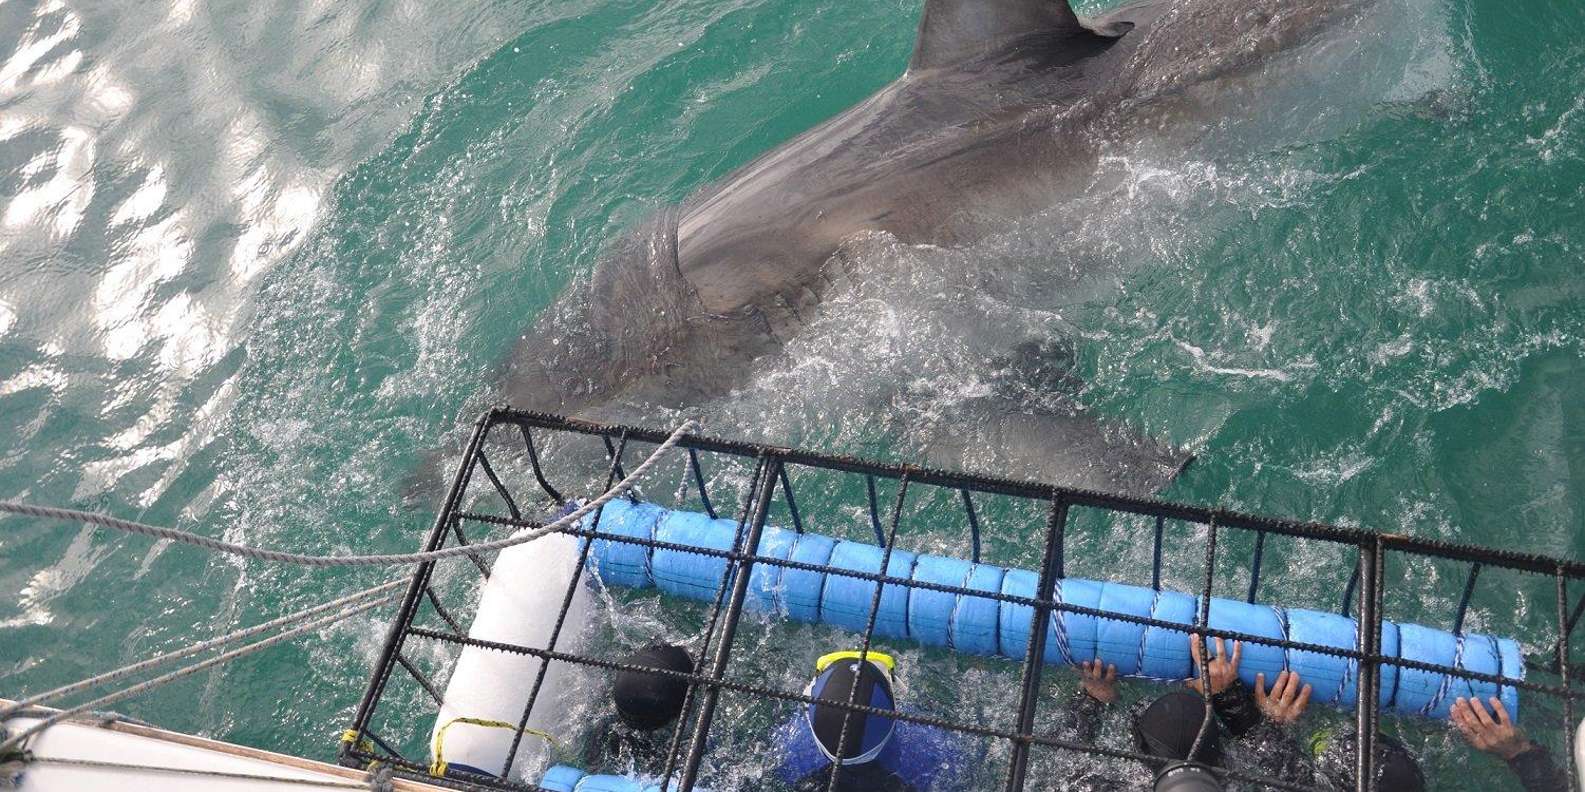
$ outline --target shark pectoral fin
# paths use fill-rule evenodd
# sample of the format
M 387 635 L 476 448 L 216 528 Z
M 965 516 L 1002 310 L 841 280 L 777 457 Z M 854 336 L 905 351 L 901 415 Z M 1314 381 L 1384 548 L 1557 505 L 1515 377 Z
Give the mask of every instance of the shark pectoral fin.
M 931 465 L 1050 483 L 1063 486 L 1131 496 L 1150 496 L 1160 491 L 1193 461 L 1193 454 L 1102 419 L 1086 411 L 1029 411 L 1025 406 L 990 397 L 965 406 L 949 421 L 942 421 L 925 430 L 930 436 L 919 438 Z
M 1019 39 L 1093 43 L 1098 39 L 1117 38 L 1133 26 L 1126 23 L 1108 25 L 1102 30 L 1088 29 L 1080 22 L 1068 0 L 927 0 L 921 20 L 915 48 L 909 67 L 910 71 L 942 67 L 965 62 L 996 51 Z
M 1131 21 L 1113 19 L 1100 22 L 1092 23 L 1089 29 L 1098 36 L 1115 39 L 1120 38 L 1134 29 L 1135 23 Z

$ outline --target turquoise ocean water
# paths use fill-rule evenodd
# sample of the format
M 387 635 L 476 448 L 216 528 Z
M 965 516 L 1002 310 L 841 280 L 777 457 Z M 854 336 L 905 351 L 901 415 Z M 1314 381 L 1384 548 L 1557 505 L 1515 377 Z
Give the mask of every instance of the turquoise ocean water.
M 402 481 L 435 448 L 456 450 L 471 419 L 493 401 L 492 372 L 530 322 L 620 229 L 861 99 L 900 73 L 911 49 L 918 0 L 623 0 L 94 4 L 67 0 L 0 2 L 0 497 L 97 509 L 251 543 L 330 553 L 413 548 L 433 507 L 403 505 Z M 711 406 L 709 432 L 906 458 L 898 427 L 943 420 L 982 383 L 950 335 L 956 313 L 1013 318 L 1020 331 L 1073 340 L 1088 408 L 1196 451 L 1199 461 L 1164 493 L 1175 499 L 1528 551 L 1585 557 L 1585 8 L 1550 1 L 1386 0 L 1366 19 L 1208 102 L 1190 130 L 1110 143 L 1087 193 L 965 251 L 910 250 L 877 239 L 857 242 L 860 282 L 844 287 L 781 359 L 759 364 L 749 386 Z M 246 564 L 69 525 L 0 519 L 0 696 L 35 691 L 328 598 L 380 578 Z M 127 713 L 170 727 L 316 757 L 331 757 L 383 636 L 383 616 L 362 619 L 125 705 Z M 1476 592 L 1473 627 L 1532 636 L 1528 651 L 1546 651 L 1550 584 L 1492 574 Z M 958 710 L 1012 698 L 1007 667 L 914 650 L 917 691 L 941 691 Z M 1275 547 L 1267 597 L 1330 607 L 1342 585 L 1321 554 Z M 1147 552 L 1127 526 L 1095 525 L 1073 539 L 1083 573 L 1138 581 Z M 1404 569 L 1393 616 L 1440 623 L 1460 593 L 1463 570 L 1424 564 Z M 1408 723 L 1404 733 L 1447 789 L 1501 778 L 1493 763 L 1468 758 L 1445 731 Z M 695 609 L 638 598 L 618 636 L 654 636 L 698 622 Z M 755 624 L 755 662 L 773 668 L 779 646 L 841 640 L 816 628 Z M 1009 517 L 991 525 L 1005 560 L 1026 562 L 1039 526 Z M 723 786 L 752 784 L 755 770 L 719 751 L 711 761 Z M 393 704 L 421 744 L 429 715 L 417 696 Z M 1194 559 L 1169 563 L 1172 580 L 1192 586 Z M 1558 721 L 1538 707 L 1531 726 L 1545 737 Z M 997 289 L 1001 271 L 1020 272 L 1019 289 Z

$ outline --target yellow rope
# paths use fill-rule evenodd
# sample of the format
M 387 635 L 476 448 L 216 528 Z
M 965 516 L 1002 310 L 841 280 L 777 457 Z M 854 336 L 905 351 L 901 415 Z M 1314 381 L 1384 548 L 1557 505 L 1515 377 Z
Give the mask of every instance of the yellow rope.
M 366 738 L 360 741 L 358 739 L 358 731 L 353 729 L 346 729 L 341 734 L 340 741 L 345 744 L 350 744 L 357 743 L 358 749 L 371 754 L 374 752 L 375 748 L 371 740 Z
M 448 766 L 443 757 L 443 742 L 446 731 L 453 725 L 458 723 L 491 728 L 501 728 L 513 731 L 519 731 L 515 725 L 501 721 L 467 717 L 456 717 L 442 725 L 435 735 L 433 750 L 434 759 L 429 769 L 431 776 L 444 777 Z M 521 733 L 544 739 L 553 749 L 558 745 L 554 736 L 544 731 L 531 728 L 524 728 Z

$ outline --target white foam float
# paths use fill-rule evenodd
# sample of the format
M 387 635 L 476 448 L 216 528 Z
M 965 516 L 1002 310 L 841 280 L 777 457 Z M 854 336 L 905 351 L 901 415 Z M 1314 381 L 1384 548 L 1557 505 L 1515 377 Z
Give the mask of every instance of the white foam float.
M 433 771 L 443 774 L 448 766 L 497 777 L 502 771 L 541 666 L 541 658 L 469 645 L 460 653 L 430 738 Z M 496 559 L 468 634 L 471 639 L 543 649 L 547 647 L 570 583 L 579 573 L 579 540 L 568 535 L 554 534 L 503 550 Z M 514 774 L 529 778 L 545 766 L 555 745 L 566 742 L 570 689 L 575 665 L 551 661 L 513 760 Z M 580 575 L 556 648 L 560 652 L 581 653 L 593 607 L 589 579 Z

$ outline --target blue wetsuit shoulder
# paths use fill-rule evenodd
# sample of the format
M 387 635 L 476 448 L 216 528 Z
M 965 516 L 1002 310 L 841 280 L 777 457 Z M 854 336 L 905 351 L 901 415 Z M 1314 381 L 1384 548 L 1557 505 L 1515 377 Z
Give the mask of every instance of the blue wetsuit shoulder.
M 897 778 L 903 788 L 918 790 L 949 789 L 967 768 L 966 753 L 961 738 L 956 734 L 930 726 L 898 720 L 892 738 L 874 761 L 867 763 L 867 770 L 854 776 L 869 776 L 877 769 Z M 782 750 L 782 759 L 774 774 L 785 783 L 793 785 L 829 768 L 830 761 L 819 748 L 802 715 L 796 715 L 778 729 L 777 741 Z

